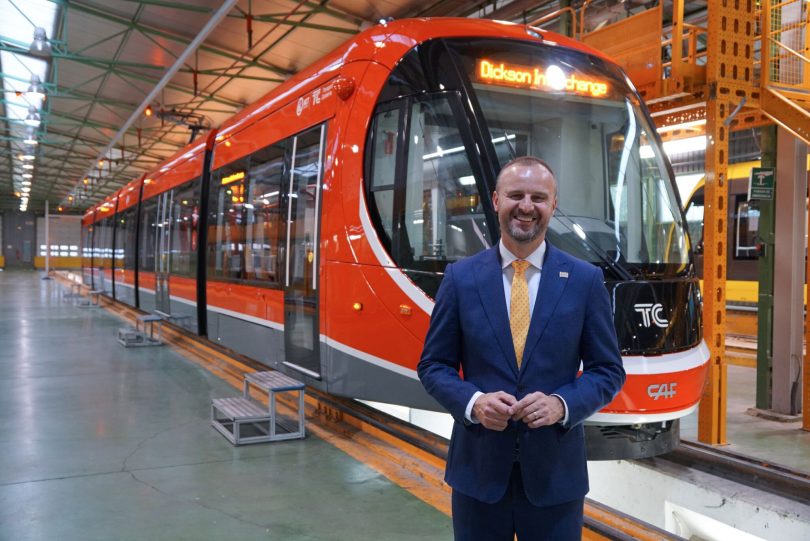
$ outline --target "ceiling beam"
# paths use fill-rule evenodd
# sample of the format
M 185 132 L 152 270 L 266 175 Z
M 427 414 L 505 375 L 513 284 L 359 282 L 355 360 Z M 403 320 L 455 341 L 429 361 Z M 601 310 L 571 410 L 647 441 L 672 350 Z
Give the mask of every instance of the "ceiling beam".
M 113 22 L 137 31 L 149 34 L 176 42 L 187 47 L 195 38 L 174 33 L 164 29 L 154 27 L 133 21 L 124 17 L 107 12 L 78 0 L 73 0 L 68 4 L 68 9 L 79 12 L 108 21 Z M 199 46 L 199 50 L 234 60 L 244 60 L 243 55 L 237 52 L 231 51 L 220 46 L 204 45 Z M 251 66 L 271 71 L 287 77 L 293 72 L 268 63 L 255 60 L 250 61 Z

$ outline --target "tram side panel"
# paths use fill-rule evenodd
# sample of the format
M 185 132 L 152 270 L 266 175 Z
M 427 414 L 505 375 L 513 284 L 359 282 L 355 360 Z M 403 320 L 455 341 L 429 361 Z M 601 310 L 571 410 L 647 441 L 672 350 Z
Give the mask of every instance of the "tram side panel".
M 325 389 L 325 362 L 322 355 L 318 291 L 323 265 L 318 237 L 321 224 L 321 180 L 327 168 L 328 148 L 335 148 L 332 121 L 335 105 L 324 90 L 326 83 L 264 117 L 219 138 L 215 147 L 209 202 L 207 261 L 208 333 L 212 340 L 271 366 L 302 377 L 315 386 Z M 312 96 L 316 91 L 320 99 L 317 103 Z
M 113 248 L 114 220 L 116 201 L 109 197 L 96 209 L 93 239 L 92 274 L 92 280 L 94 289 L 109 297 L 113 297 Z
M 158 311 L 170 315 L 174 323 L 197 333 L 197 242 L 199 221 L 200 185 L 204 155 L 204 145 L 198 144 L 180 157 L 149 173 L 143 181 L 143 199 L 140 206 L 139 228 L 136 233 L 138 242 L 137 261 L 132 262 L 133 268 L 137 265 L 139 308 L 145 311 Z
M 390 72 L 378 63 L 354 63 L 343 70 L 343 75 L 358 80 L 356 94 L 339 110 L 335 120 L 337 142 L 335 180 L 324 193 L 324 223 L 323 244 L 326 256 L 323 272 L 325 287 L 322 310 L 329 392 L 339 395 L 422 408 L 438 409 L 438 405 L 425 392 L 417 378 L 415 369 L 422 347 L 422 334 L 427 327 L 431 302 L 419 291 L 393 262 L 381 266 L 379 256 L 385 257 L 384 251 L 370 226 L 367 201 L 364 193 L 364 161 L 368 151 L 366 139 L 378 93 Z M 394 284 L 395 279 L 407 283 L 424 301 L 422 306 L 417 305 Z M 394 174 L 394 165 L 389 163 L 385 173 Z
M 756 284 L 759 278 L 758 269 L 758 240 L 759 212 L 757 204 L 747 201 L 748 180 L 746 176 L 752 167 L 758 166 L 758 161 L 731 165 L 728 186 L 728 216 L 727 241 L 729 248 L 727 252 L 727 292 L 726 297 L 729 303 L 757 303 Z M 703 243 L 704 189 L 702 179 L 686 203 L 686 211 L 690 234 L 696 247 L 695 258 L 698 275 L 702 280 L 703 272 L 703 252 L 705 248 Z

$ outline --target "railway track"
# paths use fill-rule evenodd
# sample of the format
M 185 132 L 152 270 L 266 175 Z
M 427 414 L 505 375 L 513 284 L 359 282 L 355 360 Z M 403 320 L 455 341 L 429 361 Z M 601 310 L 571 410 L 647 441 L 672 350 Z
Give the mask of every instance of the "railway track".
M 660 461 L 670 461 L 692 469 L 701 471 L 748 486 L 790 499 L 806 505 L 810 505 L 810 474 L 794 470 L 756 458 L 690 441 L 681 441 L 680 446 L 671 452 L 658 457 L 638 460 L 653 465 Z

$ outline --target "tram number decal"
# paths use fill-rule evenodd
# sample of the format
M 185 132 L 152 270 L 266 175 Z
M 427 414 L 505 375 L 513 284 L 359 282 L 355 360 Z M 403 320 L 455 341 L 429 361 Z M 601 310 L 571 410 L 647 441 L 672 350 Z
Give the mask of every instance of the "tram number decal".
M 655 400 L 662 398 L 668 399 L 674 398 L 677 392 L 676 390 L 677 382 L 670 382 L 672 383 L 652 384 L 647 387 L 647 395 Z
M 635 311 L 642 314 L 642 322 L 644 327 L 649 327 L 653 324 L 662 328 L 666 328 L 669 324 L 668 320 L 662 317 L 663 307 L 660 303 L 640 303 L 634 305 Z

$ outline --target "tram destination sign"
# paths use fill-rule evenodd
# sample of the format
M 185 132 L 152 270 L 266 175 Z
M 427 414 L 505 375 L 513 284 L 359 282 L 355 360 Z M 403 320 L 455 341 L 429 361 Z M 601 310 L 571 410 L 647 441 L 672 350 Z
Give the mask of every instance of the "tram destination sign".
M 749 179 L 748 200 L 774 200 L 775 175 L 775 169 L 772 167 L 753 167 Z

